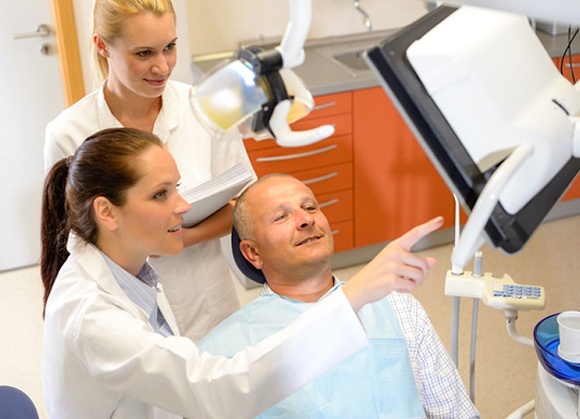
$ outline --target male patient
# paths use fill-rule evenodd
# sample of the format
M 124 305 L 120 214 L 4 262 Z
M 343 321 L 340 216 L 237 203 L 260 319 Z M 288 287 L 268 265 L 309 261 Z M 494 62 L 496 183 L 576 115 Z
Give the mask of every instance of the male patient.
M 391 252 L 389 282 L 394 290 L 384 299 L 364 307 L 357 313 L 365 327 L 370 343 L 368 347 L 266 412 L 260 417 L 291 418 L 323 417 L 328 418 L 479 418 L 479 413 L 468 398 L 465 388 L 456 369 L 419 302 L 407 292 L 417 287 L 413 277 L 425 277 L 412 272 L 425 266 L 433 266 L 434 262 L 411 252 L 412 245 L 434 228 L 426 229 L 424 225 L 416 228 L 388 245 L 382 252 Z M 240 196 L 234 210 L 234 256 L 242 271 L 254 280 L 265 284 L 260 297 L 246 305 L 211 331 L 199 344 L 200 349 L 216 354 L 231 356 L 244 347 L 255 344 L 284 327 L 312 304 L 333 292 L 343 284 L 332 275 L 330 262 L 333 249 L 333 240 L 330 227 L 311 190 L 299 180 L 287 175 L 273 174 L 261 178 Z M 328 351 L 338 350 L 329 346 Z M 430 223 L 442 222 L 436 219 Z

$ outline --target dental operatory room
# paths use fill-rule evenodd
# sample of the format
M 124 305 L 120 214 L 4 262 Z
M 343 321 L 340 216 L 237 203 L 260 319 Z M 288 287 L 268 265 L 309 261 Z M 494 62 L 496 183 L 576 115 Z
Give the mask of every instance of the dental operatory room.
M 0 208 L 0 419 L 201 418 L 305 418 L 580 419 L 580 99 L 580 0 L 210 0 L 24 0 L 2 4 L 0 26 L 4 85 L 0 110 L 2 197 Z

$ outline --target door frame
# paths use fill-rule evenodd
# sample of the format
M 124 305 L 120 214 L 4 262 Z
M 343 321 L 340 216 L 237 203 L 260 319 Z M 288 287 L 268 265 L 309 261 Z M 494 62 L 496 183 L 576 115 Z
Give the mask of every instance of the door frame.
M 51 5 L 53 17 L 60 67 L 65 99 L 67 106 L 71 105 L 80 99 L 85 96 L 85 91 L 83 78 L 74 11 L 72 0 L 51 0 Z

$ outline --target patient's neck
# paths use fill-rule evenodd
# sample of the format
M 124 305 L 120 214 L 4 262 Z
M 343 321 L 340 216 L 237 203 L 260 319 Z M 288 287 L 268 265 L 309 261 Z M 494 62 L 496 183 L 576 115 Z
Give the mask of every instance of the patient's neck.
M 291 280 L 278 281 L 274 280 L 272 281 L 268 280 L 268 285 L 273 292 L 291 299 L 309 303 L 317 301 L 334 286 L 334 278 L 330 270 L 327 274 L 319 276 L 299 279 L 295 278 Z

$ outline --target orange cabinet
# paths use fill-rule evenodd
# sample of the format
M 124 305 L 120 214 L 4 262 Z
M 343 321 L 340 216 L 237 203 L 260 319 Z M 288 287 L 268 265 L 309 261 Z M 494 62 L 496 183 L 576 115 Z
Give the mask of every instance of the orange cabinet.
M 292 125 L 293 130 L 300 131 L 328 124 L 334 125 L 335 133 L 329 138 L 308 146 L 289 148 L 278 147 L 274 140 L 256 141 L 252 139 L 245 140 L 245 145 L 254 169 L 259 177 L 269 173 L 277 172 L 290 174 L 304 182 L 313 190 L 321 207 L 329 221 L 333 232 L 336 252 L 353 249 L 354 243 L 353 173 L 352 114 L 352 92 L 348 92 L 315 97 L 316 105 L 312 112 L 306 117 Z
M 571 56 L 571 61 L 567 56 L 564 58 L 560 57 L 552 59 L 556 66 L 561 73 L 563 75 L 572 82 L 576 82 L 580 80 L 580 54 L 576 54 Z
M 293 148 L 281 148 L 272 140 L 258 141 L 246 140 L 245 144 L 256 173 L 260 176 L 274 172 L 289 173 L 308 184 L 315 194 L 329 220 L 335 236 L 335 251 L 339 252 L 392 240 L 419 224 L 439 215 L 446 217 L 444 227 L 453 227 L 455 203 L 451 192 L 399 113 L 381 87 L 371 88 L 315 97 L 316 107 L 308 116 L 293 125 L 293 130 L 303 130 L 326 124 L 335 125 L 335 134 L 329 138 L 309 146 Z M 563 200 L 580 198 L 580 178 L 571 185 Z M 564 74 L 571 78 L 570 67 L 565 65 Z M 580 55 L 573 57 L 580 67 Z M 462 223 L 467 218 L 462 212 Z M 554 61 L 559 67 L 559 60 Z
M 567 58 L 557 58 L 553 59 L 555 65 L 568 80 L 573 83 L 580 81 L 580 54 L 572 55 L 571 60 Z M 561 199 L 563 201 L 580 198 L 580 177 L 577 177 L 575 181 L 572 183 L 567 191 Z
M 333 136 L 329 138 L 308 146 L 287 148 L 278 147 L 274 142 L 270 141 L 273 147 L 248 152 L 254 168 L 258 176 L 262 176 L 267 173 L 278 172 L 288 173 L 328 165 L 352 161 L 352 134 Z
M 373 244 L 396 238 L 414 226 L 439 215 L 445 216 L 445 227 L 453 226 L 454 202 L 453 195 L 444 182 L 396 109 L 381 87 L 353 91 L 354 171 L 354 246 L 359 247 Z
M 305 183 L 312 189 L 329 221 L 335 238 L 335 251 L 339 252 L 394 239 L 418 224 L 438 215 L 443 215 L 446 220 L 446 228 L 453 225 L 454 201 L 451 193 L 381 87 L 366 89 L 316 97 L 316 108 L 306 117 L 293 125 L 293 130 L 302 130 L 326 124 L 334 124 L 336 133 L 329 138 L 309 146 L 293 148 L 279 148 L 273 140 L 258 141 L 246 140 L 246 147 L 255 170 L 259 177 L 274 172 L 290 173 Z

